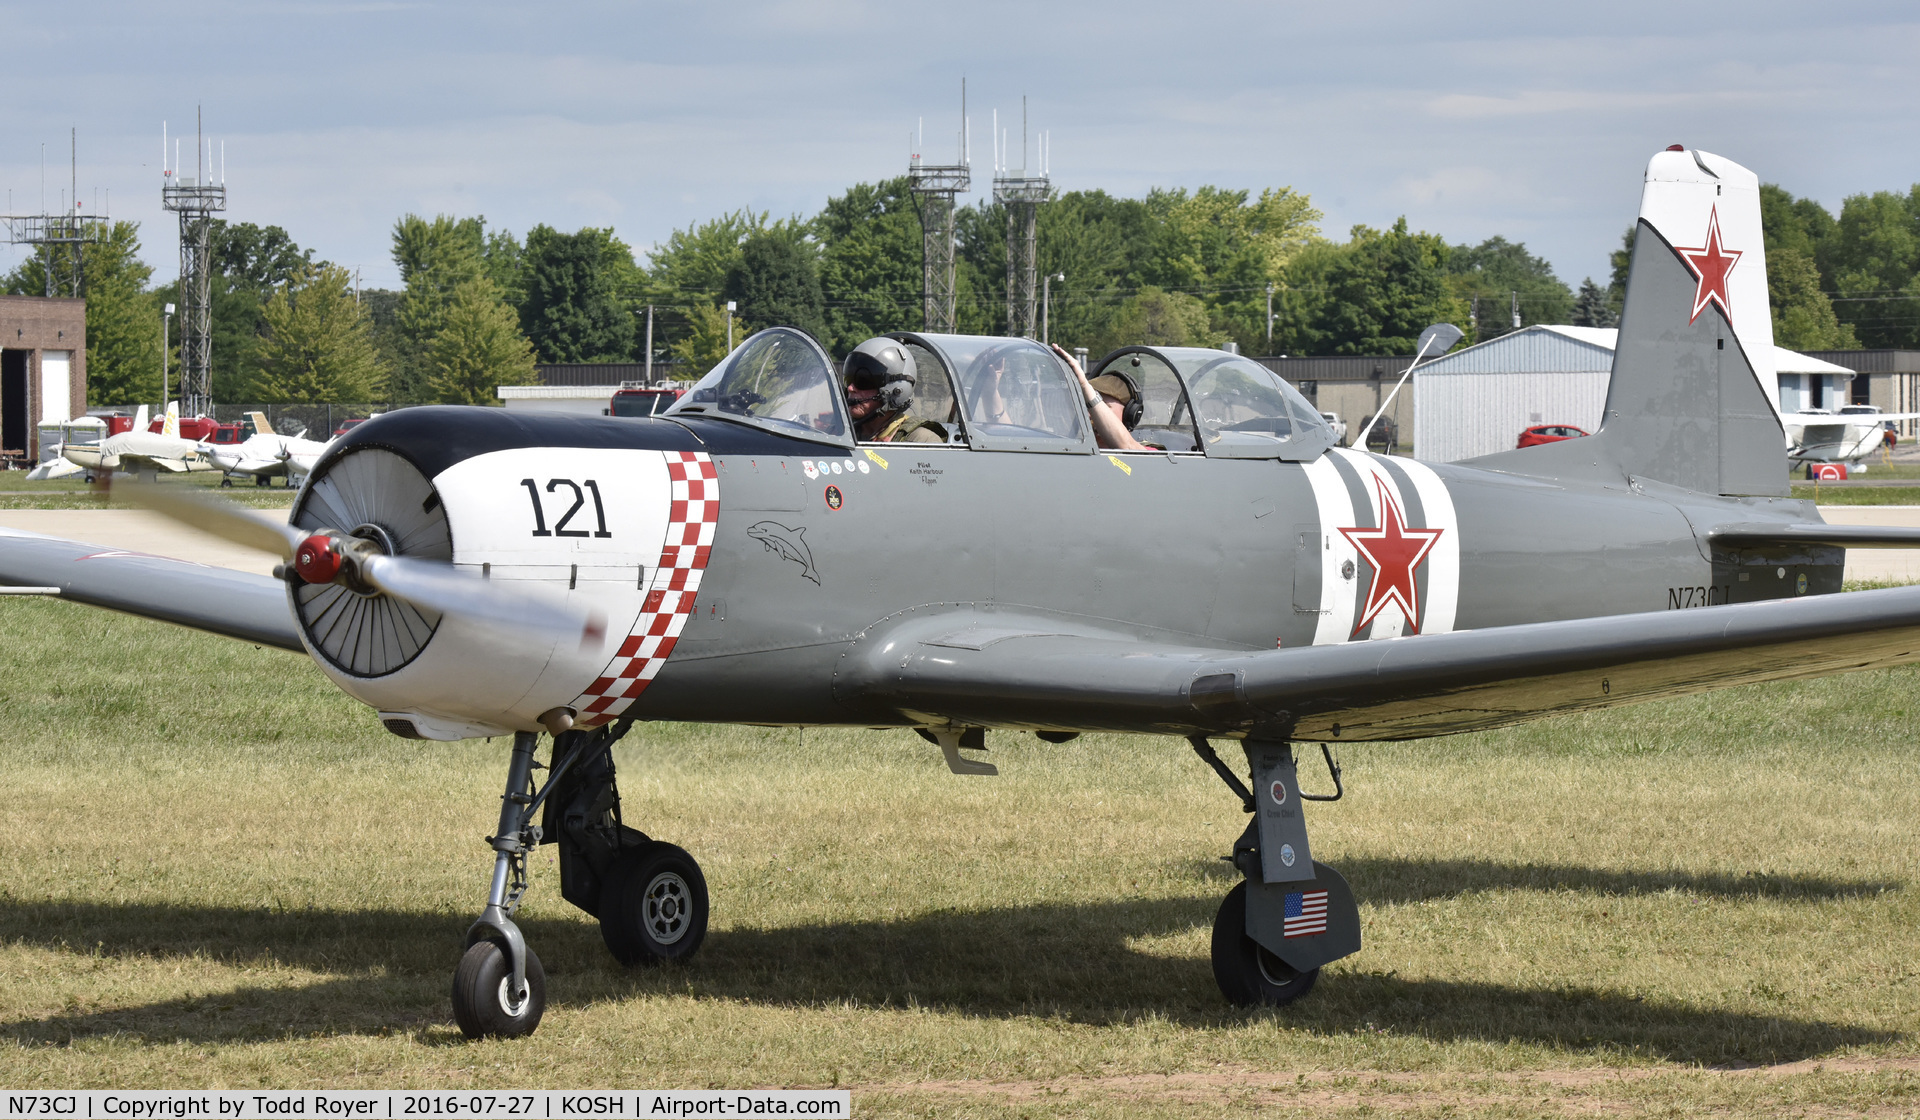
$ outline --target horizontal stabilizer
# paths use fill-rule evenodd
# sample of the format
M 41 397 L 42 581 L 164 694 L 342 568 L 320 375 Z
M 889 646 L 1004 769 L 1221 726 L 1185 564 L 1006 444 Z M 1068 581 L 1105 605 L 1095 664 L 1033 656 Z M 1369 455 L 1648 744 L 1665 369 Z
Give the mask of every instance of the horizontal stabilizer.
M 1711 544 L 1728 548 L 1746 548 L 1776 545 L 1860 548 L 1920 549 L 1920 527 L 1869 525 L 1837 525 L 1806 523 L 1754 523 L 1725 525 L 1709 531 L 1708 538 Z

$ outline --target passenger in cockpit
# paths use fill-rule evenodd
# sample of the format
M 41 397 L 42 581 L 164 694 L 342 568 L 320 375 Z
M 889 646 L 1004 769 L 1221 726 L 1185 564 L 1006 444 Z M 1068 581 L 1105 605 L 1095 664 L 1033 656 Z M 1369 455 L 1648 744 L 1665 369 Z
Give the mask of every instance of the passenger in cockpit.
M 864 342 L 849 354 L 843 365 L 844 391 L 857 438 L 860 442 L 886 442 L 947 443 L 947 435 L 942 425 L 910 414 L 917 379 L 914 358 L 901 343 L 889 338 L 879 337 Z
M 1077 360 L 1057 343 L 1050 347 L 1073 373 L 1081 385 L 1098 446 L 1106 450 L 1153 450 L 1149 446 L 1136 440 L 1131 433 L 1132 424 L 1138 423 L 1144 403 L 1138 384 L 1115 369 L 1089 381 Z

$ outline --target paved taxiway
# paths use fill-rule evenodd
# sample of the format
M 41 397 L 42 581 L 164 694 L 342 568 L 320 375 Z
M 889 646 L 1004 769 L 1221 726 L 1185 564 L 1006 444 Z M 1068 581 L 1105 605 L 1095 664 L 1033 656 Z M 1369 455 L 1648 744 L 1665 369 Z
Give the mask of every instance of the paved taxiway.
M 242 548 L 181 526 L 149 510 L 0 510 L 0 527 L 13 528 L 116 548 L 178 558 L 232 569 L 270 574 L 276 560 L 269 555 Z M 1863 549 L 1850 552 L 1845 576 L 1850 579 L 1920 581 L 1920 550 Z M 1829 523 L 1920 526 L 1920 506 L 1821 506 L 1821 513 Z M 288 511 L 263 511 L 284 517 Z

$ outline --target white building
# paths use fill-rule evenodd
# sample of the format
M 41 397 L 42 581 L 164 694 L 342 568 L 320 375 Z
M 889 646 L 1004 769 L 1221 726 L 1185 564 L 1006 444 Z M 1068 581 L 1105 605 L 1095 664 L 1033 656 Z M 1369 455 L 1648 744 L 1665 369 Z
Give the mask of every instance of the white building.
M 1435 461 L 1455 461 L 1512 449 L 1523 429 L 1536 424 L 1562 424 L 1596 432 L 1604 408 L 1617 334 L 1616 329 L 1534 325 L 1419 365 L 1413 373 L 1416 401 L 1413 453 L 1420 458 Z M 1779 403 L 1783 411 L 1843 405 L 1852 370 L 1776 346 L 1773 353 L 1779 374 Z
M 579 386 L 557 385 L 496 386 L 496 395 L 504 407 L 515 410 L 557 411 L 596 416 L 604 415 L 609 408 L 612 396 L 621 387 L 616 384 Z

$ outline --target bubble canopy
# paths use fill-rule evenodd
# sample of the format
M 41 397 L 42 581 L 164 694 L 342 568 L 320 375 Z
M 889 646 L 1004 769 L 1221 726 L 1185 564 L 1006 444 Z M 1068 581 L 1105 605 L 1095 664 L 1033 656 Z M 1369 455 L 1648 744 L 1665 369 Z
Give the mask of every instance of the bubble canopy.
M 1093 368 L 1097 374 L 1124 364 L 1139 382 L 1150 368 L 1172 369 L 1185 389 L 1184 399 L 1175 393 L 1168 416 L 1154 420 L 1161 438 L 1181 432 L 1210 458 L 1269 458 L 1296 461 L 1311 461 L 1336 443 L 1331 429 L 1304 396 L 1272 370 L 1246 357 L 1214 349 L 1129 346 L 1106 356 Z
M 780 434 L 845 446 L 851 443 L 849 422 L 834 366 L 817 343 L 802 331 L 776 326 L 750 336 L 667 410 L 665 416 L 712 416 L 758 426 Z

